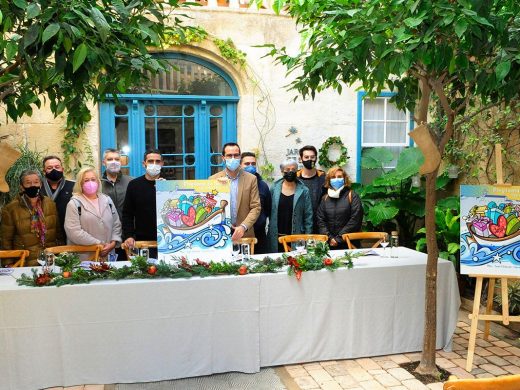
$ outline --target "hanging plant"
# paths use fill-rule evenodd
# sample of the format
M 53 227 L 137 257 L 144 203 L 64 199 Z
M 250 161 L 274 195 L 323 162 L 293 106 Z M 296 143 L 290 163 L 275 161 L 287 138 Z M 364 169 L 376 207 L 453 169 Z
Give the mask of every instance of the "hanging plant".
M 319 162 L 321 166 L 328 169 L 333 166 L 337 166 L 341 167 L 345 165 L 350 157 L 348 155 L 348 151 L 339 137 L 335 136 L 336 137 L 329 137 L 323 144 L 319 151 Z M 329 151 L 332 144 L 338 147 L 340 151 L 340 154 L 337 160 L 333 161 L 329 159 Z

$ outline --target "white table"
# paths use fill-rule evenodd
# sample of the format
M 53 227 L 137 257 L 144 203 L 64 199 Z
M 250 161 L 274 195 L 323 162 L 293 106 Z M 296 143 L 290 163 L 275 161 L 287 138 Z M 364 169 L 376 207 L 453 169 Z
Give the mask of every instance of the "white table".
M 116 383 L 154 381 L 231 371 L 256 372 L 263 366 L 417 351 L 421 349 L 424 312 L 424 280 L 426 255 L 401 247 L 400 258 L 363 257 L 354 260 L 355 268 L 348 270 L 305 272 L 299 282 L 285 273 L 184 279 L 105 281 L 73 286 L 33 288 L 17 286 L 13 277 L 0 276 L 0 388 L 17 390 L 91 383 Z M 455 328 L 460 301 L 454 269 L 450 262 L 438 261 L 438 319 L 437 344 L 439 348 L 449 346 Z

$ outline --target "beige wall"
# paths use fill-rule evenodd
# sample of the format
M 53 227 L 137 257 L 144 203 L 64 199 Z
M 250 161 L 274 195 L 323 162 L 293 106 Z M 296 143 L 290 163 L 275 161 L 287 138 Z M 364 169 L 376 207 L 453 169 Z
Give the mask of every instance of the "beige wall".
M 348 148 L 350 157 L 346 170 L 355 179 L 356 165 L 356 115 L 357 105 L 356 92 L 346 89 L 341 96 L 329 90 L 319 94 L 314 101 L 293 100 L 297 93 L 284 89 L 291 79 L 286 77 L 284 66 L 273 64 L 272 58 L 262 58 L 268 49 L 252 46 L 273 43 L 277 46 L 286 46 L 290 52 L 295 52 L 299 46 L 300 39 L 293 21 L 285 16 L 276 16 L 271 13 L 247 9 L 234 10 L 226 8 L 216 9 L 202 7 L 190 12 L 192 23 L 200 25 L 212 35 L 221 39 L 231 38 L 237 47 L 247 54 L 247 69 L 239 69 L 220 57 L 218 50 L 211 41 L 206 41 L 195 47 L 174 47 L 172 51 L 181 51 L 202 57 L 218 65 L 233 78 L 239 90 L 240 100 L 238 107 L 238 140 L 244 151 L 259 148 L 260 132 L 268 132 L 265 145 L 268 159 L 277 167 L 282 160 L 286 158 L 288 150 L 297 149 L 306 144 L 312 144 L 319 148 L 329 136 L 340 136 Z M 60 148 L 65 120 L 64 115 L 54 119 L 48 110 L 36 110 L 31 118 L 24 118 L 17 124 L 0 125 L 0 135 L 12 134 L 7 141 L 13 145 L 25 143 L 43 152 L 63 155 Z M 98 165 L 99 153 L 99 111 L 95 106 L 92 110 L 93 119 L 87 128 L 87 137 L 83 143 L 91 146 Z M 297 134 L 286 137 L 291 126 L 298 130 Z

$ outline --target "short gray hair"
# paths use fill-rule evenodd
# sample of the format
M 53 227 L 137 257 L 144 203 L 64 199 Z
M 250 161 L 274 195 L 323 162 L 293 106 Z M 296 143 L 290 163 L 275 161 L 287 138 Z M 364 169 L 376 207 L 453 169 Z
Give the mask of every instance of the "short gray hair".
M 105 160 L 108 153 L 116 153 L 120 155 L 121 155 L 121 152 L 118 150 L 114 148 L 106 148 L 108 149 L 104 150 L 103 156 L 103 160 Z
M 31 175 L 37 175 L 41 182 L 42 178 L 40 172 L 34 169 L 27 169 L 23 171 L 22 172 L 20 176 L 20 185 L 24 184 L 23 183 L 24 178 Z
M 285 159 L 280 165 L 280 169 L 283 173 L 283 170 L 289 166 L 293 165 L 294 166 L 298 169 L 298 164 L 296 160 L 294 159 Z

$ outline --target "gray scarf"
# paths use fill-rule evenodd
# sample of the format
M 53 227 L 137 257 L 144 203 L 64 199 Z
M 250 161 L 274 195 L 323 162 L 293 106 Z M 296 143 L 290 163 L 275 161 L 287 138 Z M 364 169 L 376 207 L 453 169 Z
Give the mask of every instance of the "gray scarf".
M 65 178 L 62 178 L 56 190 L 53 192 L 49 184 L 48 185 L 48 180 L 43 180 L 43 185 L 45 189 L 45 191 L 48 197 L 49 197 L 54 201 L 59 194 L 60 192 L 63 188 L 65 184 Z

